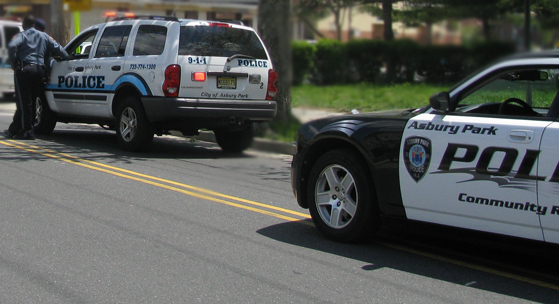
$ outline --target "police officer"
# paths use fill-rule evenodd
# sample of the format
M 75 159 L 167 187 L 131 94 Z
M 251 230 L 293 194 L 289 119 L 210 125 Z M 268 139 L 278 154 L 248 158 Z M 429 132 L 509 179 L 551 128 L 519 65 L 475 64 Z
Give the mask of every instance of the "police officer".
M 55 41 L 46 34 L 35 29 L 35 18 L 29 14 L 23 19 L 22 26 L 24 31 L 15 36 L 8 45 L 9 53 L 9 59 L 15 72 L 15 83 L 17 99 L 16 111 L 9 129 L 4 131 L 6 138 L 23 139 L 35 139 L 33 128 L 34 117 L 33 112 L 33 102 L 44 88 L 44 72 L 43 68 L 45 55 L 57 56 L 65 59 L 69 58 L 67 52 Z

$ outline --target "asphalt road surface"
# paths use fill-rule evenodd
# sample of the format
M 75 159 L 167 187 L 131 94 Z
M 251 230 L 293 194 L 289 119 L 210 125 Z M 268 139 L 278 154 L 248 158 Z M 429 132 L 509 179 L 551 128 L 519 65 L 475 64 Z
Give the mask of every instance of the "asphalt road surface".
M 325 239 L 316 231 L 305 210 L 298 208 L 290 188 L 290 156 L 249 151 L 240 156 L 223 153 L 215 144 L 169 136 L 156 138 L 150 153 L 131 153 L 118 150 L 115 133 L 96 126 L 59 124 L 51 136 L 40 136 L 34 141 L 0 140 L 0 303 L 430 303 L 559 303 L 559 279 L 557 275 L 557 247 L 425 226 L 412 227 L 390 222 L 397 230 L 383 230 L 378 238 L 368 243 L 353 245 L 335 243 Z M 7 129 L 14 107 L 10 102 L 0 102 L 0 130 Z

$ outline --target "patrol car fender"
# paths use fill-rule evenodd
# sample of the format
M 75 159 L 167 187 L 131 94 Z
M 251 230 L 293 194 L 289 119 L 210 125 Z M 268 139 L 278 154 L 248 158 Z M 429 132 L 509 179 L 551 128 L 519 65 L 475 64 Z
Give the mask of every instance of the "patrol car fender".
M 399 153 L 403 130 L 407 120 L 381 120 L 369 122 L 347 120 L 331 125 L 326 129 L 322 129 L 309 141 L 294 162 L 304 162 L 304 166 L 292 166 L 303 168 L 302 172 L 294 172 L 296 178 L 308 179 L 308 175 L 314 164 L 323 152 L 340 147 L 351 148 L 358 152 L 368 164 L 368 168 L 364 168 L 372 178 L 380 209 L 383 214 L 398 217 L 405 217 L 400 189 L 398 169 Z M 297 189 L 298 204 L 302 207 L 307 208 L 306 189 Z M 300 183 L 304 188 L 306 183 Z
M 126 85 L 131 85 L 135 87 L 139 93 L 143 96 L 152 96 L 152 93 L 148 85 L 143 78 L 139 75 L 135 73 L 127 73 L 119 77 L 112 86 L 114 88 L 115 94 L 117 93 L 119 88 Z

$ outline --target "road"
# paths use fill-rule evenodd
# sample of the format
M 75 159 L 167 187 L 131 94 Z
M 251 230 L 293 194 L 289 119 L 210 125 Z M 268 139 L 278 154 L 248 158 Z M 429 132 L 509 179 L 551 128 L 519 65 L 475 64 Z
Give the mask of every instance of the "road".
M 320 237 L 305 211 L 298 208 L 290 188 L 290 156 L 249 151 L 240 156 L 225 154 L 215 144 L 167 136 L 155 139 L 150 153 L 131 153 L 118 150 L 115 134 L 96 126 L 59 124 L 52 135 L 39 137 L 34 141 L 0 140 L 0 303 L 431 303 L 557 303 L 559 298 L 559 278 L 555 277 L 557 262 L 554 252 L 544 257 L 532 253 L 547 250 L 545 246 L 535 248 L 529 243 L 520 245 L 524 251 L 511 244 L 495 248 L 482 242 L 453 242 L 453 237 L 428 235 L 383 231 L 377 239 L 368 243 L 355 245 L 333 243 Z M 0 102 L 0 130 L 8 128 L 13 110 L 10 104 Z

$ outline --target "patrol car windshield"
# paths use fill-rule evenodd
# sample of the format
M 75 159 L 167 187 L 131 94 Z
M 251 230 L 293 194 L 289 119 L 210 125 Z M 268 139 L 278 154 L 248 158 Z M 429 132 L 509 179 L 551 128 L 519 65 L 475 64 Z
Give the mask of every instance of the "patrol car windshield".
M 179 46 L 179 55 L 206 56 L 210 56 L 229 57 L 233 55 L 240 54 L 247 55 L 259 59 L 268 60 L 264 47 L 254 32 L 236 28 L 212 26 L 181 26 Z

